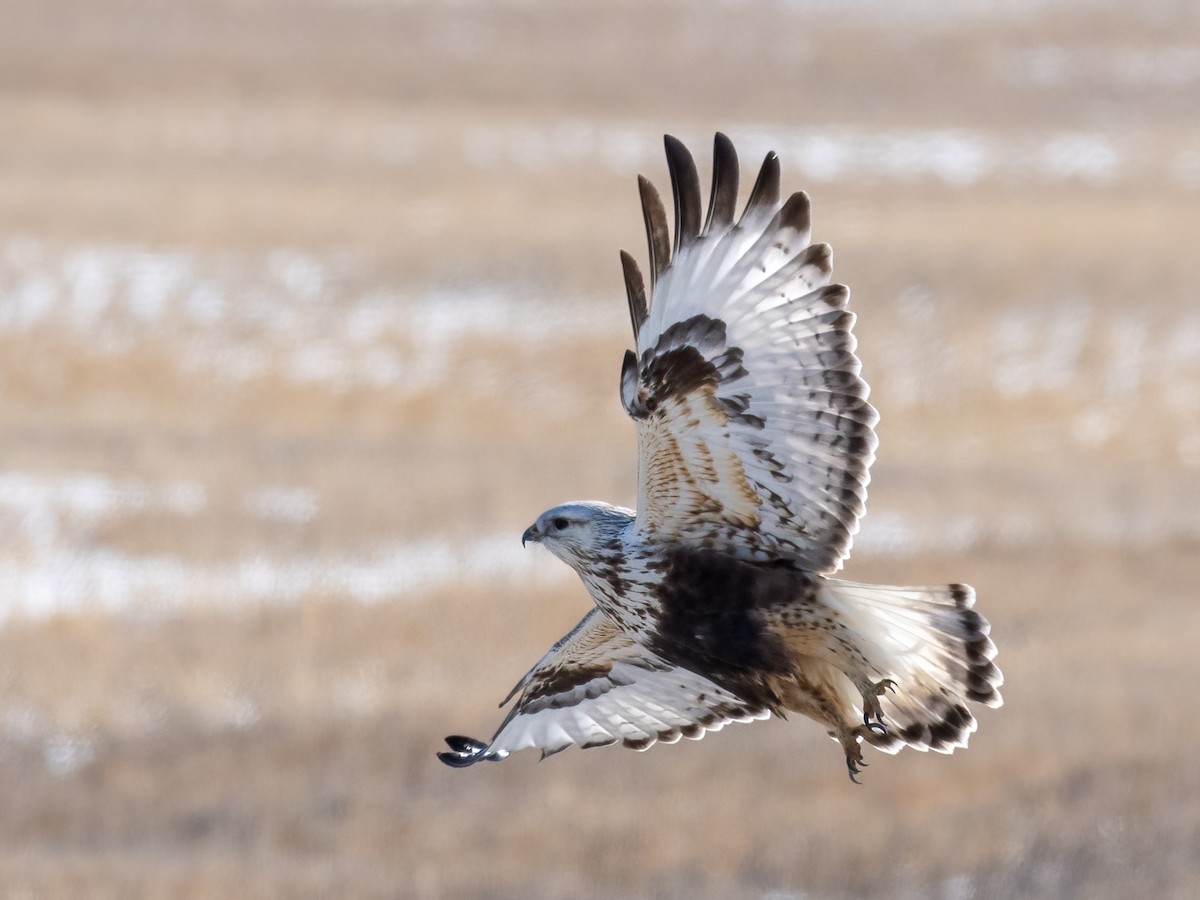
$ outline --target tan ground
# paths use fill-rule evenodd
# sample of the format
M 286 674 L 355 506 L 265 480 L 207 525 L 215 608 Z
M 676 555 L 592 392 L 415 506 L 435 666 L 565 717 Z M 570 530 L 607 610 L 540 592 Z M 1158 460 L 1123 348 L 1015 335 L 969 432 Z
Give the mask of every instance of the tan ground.
M 1195 255 L 1200 225 L 1200 20 L 1171 6 L 995 5 L 818 4 L 295 2 L 7 1 L 0 46 L 0 897 L 935 897 L 1191 897 L 1200 894 L 1200 723 L 1191 706 L 1200 677 L 1200 274 Z M 616 401 L 617 368 L 628 339 L 616 250 L 644 251 L 633 174 L 665 182 L 660 133 L 687 136 L 703 168 L 717 127 L 743 147 L 747 169 L 768 145 L 782 152 L 785 186 L 813 195 L 818 237 L 835 244 L 838 277 L 853 287 L 864 368 L 884 417 L 869 516 L 848 577 L 883 582 L 971 581 L 995 630 L 1006 706 L 984 711 L 968 752 L 871 758 L 862 788 L 847 781 L 838 749 L 809 721 L 770 722 L 643 754 L 606 750 L 451 771 L 433 757 L 446 733 L 490 734 L 506 689 L 587 608 L 582 589 L 546 554 L 520 551 L 518 534 L 546 506 L 580 496 L 633 501 L 633 434 Z M 832 137 L 841 171 L 823 170 L 819 139 Z

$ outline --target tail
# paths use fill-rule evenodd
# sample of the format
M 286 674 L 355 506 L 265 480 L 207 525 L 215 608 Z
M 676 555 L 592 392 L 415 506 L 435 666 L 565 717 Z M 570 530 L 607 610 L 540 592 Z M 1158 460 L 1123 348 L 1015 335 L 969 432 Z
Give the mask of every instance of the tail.
M 867 730 L 863 738 L 879 749 L 895 754 L 902 746 L 947 753 L 966 745 L 969 735 L 976 730 L 976 720 L 965 702 L 969 700 L 994 708 L 1003 705 L 998 689 L 1004 677 L 992 661 L 996 654 L 988 621 L 973 609 L 975 594 L 971 586 L 955 584 L 932 587 L 895 587 L 826 580 L 820 597 L 856 637 L 855 643 L 865 656 L 870 678 L 889 687 L 879 698 L 884 728 Z

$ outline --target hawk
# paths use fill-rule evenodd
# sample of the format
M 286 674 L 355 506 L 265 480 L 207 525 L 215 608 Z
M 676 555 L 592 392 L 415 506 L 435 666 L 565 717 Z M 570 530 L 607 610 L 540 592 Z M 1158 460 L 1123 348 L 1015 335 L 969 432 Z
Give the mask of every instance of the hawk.
M 817 720 L 840 745 L 852 780 L 861 771 L 863 742 L 891 754 L 904 746 L 947 753 L 966 744 L 977 723 L 967 701 L 998 708 L 1002 681 L 987 620 L 974 610 L 974 590 L 963 584 L 917 587 L 876 586 L 834 579 L 858 530 L 877 442 L 875 409 L 868 403 L 845 285 L 831 284 L 831 247 L 810 241 L 810 202 L 802 191 L 780 200 L 780 163 L 768 153 L 741 216 L 737 216 L 739 161 L 729 138 L 716 134 L 711 192 L 706 214 L 695 162 L 680 140 L 665 137 L 674 211 L 673 233 L 658 192 L 640 176 L 639 189 L 649 247 L 649 290 L 631 255 L 620 254 L 636 348 L 626 353 L 620 373 L 620 399 L 637 428 L 639 451 L 637 512 L 596 501 L 566 503 L 546 511 L 524 532 L 521 543 L 538 542 L 578 573 L 596 606 L 519 681 L 502 705 L 517 700 L 490 742 L 452 735 L 438 758 L 454 768 L 503 759 L 516 749 L 537 748 L 544 758 L 573 745 L 586 748 L 617 744 L 636 749 L 701 737 L 726 725 L 796 712 Z

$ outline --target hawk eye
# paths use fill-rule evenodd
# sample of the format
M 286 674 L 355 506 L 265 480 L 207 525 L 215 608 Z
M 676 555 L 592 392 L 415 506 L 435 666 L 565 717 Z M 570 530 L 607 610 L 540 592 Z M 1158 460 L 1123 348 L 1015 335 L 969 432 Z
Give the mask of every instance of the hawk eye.
M 559 531 L 567 529 L 568 524 L 568 520 L 564 517 L 559 516 L 551 520 L 551 524 L 554 529 Z

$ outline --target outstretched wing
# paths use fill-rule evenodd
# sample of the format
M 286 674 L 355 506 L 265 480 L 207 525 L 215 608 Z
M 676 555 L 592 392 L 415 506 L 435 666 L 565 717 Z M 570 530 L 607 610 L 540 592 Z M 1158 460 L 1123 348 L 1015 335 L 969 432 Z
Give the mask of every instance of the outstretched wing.
M 510 693 L 505 703 L 520 691 L 519 699 L 489 744 L 457 735 L 446 738 L 450 750 L 438 754 L 445 764 L 461 768 L 483 760 L 499 760 L 518 749 L 539 748 L 543 758 L 573 745 L 585 748 L 619 743 L 643 751 L 658 741 L 673 743 L 683 737 L 698 739 L 732 721 L 745 722 L 770 716 L 767 710 L 754 707 L 695 672 L 675 666 L 636 644 L 597 608 L 592 610 L 534 666 Z
M 847 556 L 862 513 L 877 440 L 873 428 L 879 416 L 867 401 L 868 387 L 861 377 L 846 286 L 829 284 L 832 271 L 830 246 L 810 243 L 809 200 L 800 192 L 779 203 L 779 159 L 768 154 L 740 220 L 734 223 L 739 167 L 730 139 L 716 135 L 711 200 L 703 227 L 699 180 L 693 160 L 679 140 L 665 138 L 675 211 L 674 238 L 668 236 L 666 213 L 654 188 L 643 178 L 639 183 L 650 248 L 651 299 L 632 257 L 621 254 L 638 352 L 626 353 L 621 383 L 623 405 L 637 423 L 640 450 L 638 529 L 655 538 L 716 545 L 755 558 L 789 558 L 820 574 L 836 571 Z

